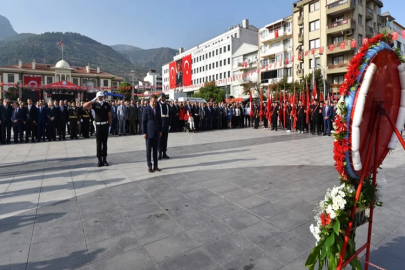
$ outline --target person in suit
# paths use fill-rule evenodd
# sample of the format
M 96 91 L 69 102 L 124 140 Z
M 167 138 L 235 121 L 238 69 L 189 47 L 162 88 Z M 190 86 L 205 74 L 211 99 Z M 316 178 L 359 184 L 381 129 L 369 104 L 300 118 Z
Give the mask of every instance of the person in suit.
M 198 131 L 200 130 L 200 126 L 199 128 L 200 122 L 200 107 L 198 102 L 195 102 L 193 106 L 193 110 L 192 108 L 194 121 L 195 126 L 195 130 Z
M 161 124 L 162 122 L 161 130 L 162 136 L 160 136 L 159 141 L 159 158 L 160 160 L 164 158 L 169 160 L 169 156 L 167 154 L 167 148 L 168 136 L 170 128 L 170 113 L 169 106 L 166 102 L 166 97 L 164 93 L 162 93 L 159 102 L 159 107 L 161 115 Z
M 322 109 L 320 109 L 320 107 L 318 103 L 318 100 L 315 100 L 313 105 L 312 106 L 312 111 L 313 111 L 312 115 L 313 131 L 313 135 L 318 134 L 316 135 L 321 135 L 321 127 L 320 122 L 322 119 Z
M 11 115 L 11 120 L 13 128 L 14 138 L 14 143 L 16 144 L 19 142 L 17 141 L 23 142 L 23 123 L 25 120 L 24 113 L 22 107 L 20 108 L 19 104 L 16 101 L 13 105 L 14 108 Z
M 131 135 L 135 135 L 136 133 L 136 129 L 138 114 L 137 106 L 135 105 L 135 101 L 133 100 L 131 100 L 131 104 L 128 108 L 129 127 L 129 134 Z
M 111 135 L 117 135 L 118 131 L 117 130 L 117 126 L 118 122 L 117 117 L 117 112 L 115 104 L 114 100 L 111 104 L 111 108 L 112 122 L 111 131 L 110 129 Z
M 63 101 L 61 100 L 57 109 L 58 111 L 59 119 L 59 126 L 58 130 L 59 140 L 66 140 L 66 136 L 65 138 L 66 132 L 66 126 L 69 116 L 68 110 Z
M 279 108 L 277 102 L 273 102 L 272 106 L 273 106 L 271 110 L 271 118 L 272 130 L 273 130 L 277 131 L 278 127 L 278 121 L 279 115 L 278 117 Z
M 125 130 L 126 125 L 126 121 L 128 117 L 128 109 L 123 100 L 121 100 L 120 104 L 117 109 L 117 118 L 119 122 L 119 136 L 124 135 L 126 135 L 126 128 Z
M 11 105 L 9 103 L 9 99 L 5 98 L 7 99 L 4 99 L 3 103 L 0 107 L 0 112 L 1 142 L 3 144 L 10 144 L 11 136 L 11 129 L 12 123 L 10 119 L 13 109 Z
M 58 119 L 58 111 L 56 107 L 55 109 L 54 103 L 51 101 L 48 102 L 48 107 L 46 111 L 47 115 L 47 125 L 46 123 L 48 141 L 56 141 L 56 131 Z
M 42 100 L 38 102 L 37 115 L 36 121 L 37 123 L 37 142 L 39 142 L 41 141 L 41 137 L 42 135 L 42 139 L 45 143 L 45 134 L 46 122 L 47 116 L 46 109 Z
M 161 128 L 162 124 L 161 114 L 159 106 L 156 106 L 157 99 L 156 95 L 152 95 L 150 99 L 150 105 L 144 108 L 142 118 L 142 125 L 143 137 L 146 141 L 147 159 L 147 164 L 149 173 L 152 173 L 156 171 L 162 171 L 158 167 L 158 158 L 157 154 L 158 150 L 158 145 L 159 137 L 162 136 Z M 153 148 L 153 160 L 154 166 L 152 170 L 151 153 Z
M 304 133 L 304 128 L 306 120 L 305 112 L 306 110 L 305 106 L 303 106 L 302 101 L 299 101 L 297 112 L 297 119 L 298 117 L 297 126 L 298 133 Z
M 183 81 L 182 64 L 182 59 L 176 61 L 176 87 L 182 87 L 183 85 Z
M 329 102 L 327 99 L 325 102 L 325 105 L 322 110 L 322 113 L 324 125 L 324 131 L 323 135 L 326 136 L 326 135 L 331 136 L 331 120 L 333 113 L 333 107 L 329 106 Z
M 172 126 L 174 132 L 175 131 L 179 131 L 179 112 L 180 106 L 179 108 L 178 101 L 176 100 L 174 101 L 173 112 L 174 110 L 173 116 L 174 122 L 174 126 Z
M 37 117 L 37 109 L 33 104 L 32 100 L 28 98 L 27 103 L 29 105 L 24 108 L 24 114 L 26 119 L 26 123 L 25 128 L 26 126 L 25 142 L 28 143 L 29 141 L 29 137 L 31 137 L 31 140 L 34 144 L 35 140 L 36 126 L 37 125 L 36 121 Z
M 80 121 L 80 112 L 78 107 L 76 107 L 76 102 L 74 101 L 72 101 L 71 106 L 68 111 L 69 116 L 70 128 L 70 139 L 78 139 L 78 121 Z
M 143 110 L 142 101 L 141 104 L 138 100 L 137 105 L 137 115 L 138 113 L 137 120 L 137 132 L 138 134 L 142 134 L 142 118 Z

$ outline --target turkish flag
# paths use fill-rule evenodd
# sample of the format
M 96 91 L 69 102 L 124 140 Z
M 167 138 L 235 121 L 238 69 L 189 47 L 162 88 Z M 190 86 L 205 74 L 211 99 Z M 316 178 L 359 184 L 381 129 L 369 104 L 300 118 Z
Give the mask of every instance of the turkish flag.
M 357 40 L 353 39 L 351 42 L 351 48 L 357 48 Z
M 190 86 L 192 83 L 192 73 L 191 75 L 192 65 L 191 54 L 188 55 L 184 57 L 183 58 L 183 85 L 186 86 Z
M 169 83 L 170 89 L 172 89 L 176 87 L 176 64 L 175 62 L 171 62 L 169 65 Z
M 362 43 L 363 41 L 363 45 L 366 44 L 368 44 L 368 38 L 363 38 Z
M 278 38 L 279 36 L 278 30 L 276 28 L 275 33 L 275 38 Z
M 346 42 L 341 42 L 340 45 L 340 49 L 345 49 L 346 47 Z
M 28 76 L 23 76 L 23 84 L 24 84 L 26 88 L 31 87 L 36 87 L 40 85 L 41 85 L 41 81 L 42 77 L 40 76 L 34 76 L 36 77 Z
M 302 53 L 299 53 L 298 56 L 298 60 L 301 60 L 302 58 Z
M 334 44 L 330 44 L 329 47 L 329 51 L 331 51 L 331 53 L 334 49 L 335 45 Z
M 315 55 L 316 51 L 316 49 L 314 47 L 311 51 L 312 55 Z
M 401 32 L 402 38 L 405 38 L 405 30 L 402 30 Z
M 289 63 L 289 61 L 287 57 L 285 60 L 285 64 L 288 65 Z
M 324 53 L 324 46 L 322 46 L 321 48 L 320 46 L 319 53 L 322 54 Z
M 392 37 L 393 40 L 397 40 L 398 38 L 398 32 L 396 31 L 391 33 Z
M 308 51 L 305 51 L 305 56 L 308 56 Z

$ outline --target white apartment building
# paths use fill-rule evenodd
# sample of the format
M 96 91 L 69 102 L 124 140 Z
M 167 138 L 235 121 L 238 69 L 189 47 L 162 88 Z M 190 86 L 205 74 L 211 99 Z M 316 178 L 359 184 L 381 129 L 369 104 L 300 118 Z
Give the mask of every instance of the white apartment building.
M 162 76 L 155 70 L 150 70 L 144 78 L 144 82 L 149 82 L 149 84 L 152 90 L 157 91 L 162 91 Z
M 163 91 L 166 92 L 174 91 L 179 92 L 185 92 L 190 96 L 207 82 L 215 81 L 217 85 L 225 89 L 228 95 L 230 93 L 231 75 L 233 71 L 231 62 L 233 55 L 239 48 L 243 44 L 248 44 L 257 45 L 258 41 L 257 36 L 258 30 L 254 25 L 249 25 L 249 22 L 246 18 L 242 23 L 231 27 L 225 32 L 203 43 L 188 50 L 180 48 L 179 53 L 172 59 L 175 61 L 182 59 L 183 57 L 191 55 L 192 62 L 191 69 L 192 76 L 191 79 L 191 85 L 170 89 L 169 63 L 162 67 Z
M 399 48 L 402 52 L 402 54 L 405 54 L 405 38 L 402 37 L 402 32 L 405 28 L 397 22 L 393 16 L 387 11 L 388 12 L 385 12 L 380 15 L 381 27 L 380 32 L 386 31 L 387 33 L 396 32 L 398 33 L 398 38 L 394 43 L 394 48 Z
M 232 59 L 232 71 L 233 69 L 231 84 L 231 89 L 230 96 L 233 96 L 235 98 L 242 98 L 247 95 L 244 93 L 247 86 L 257 85 L 258 81 L 257 63 L 258 61 L 258 46 L 250 44 L 242 44 L 238 50 L 233 54 Z
M 293 81 L 293 39 L 292 41 L 293 35 L 292 15 L 285 18 L 278 20 L 259 29 L 259 53 L 258 51 L 260 66 L 260 78 L 261 84 L 264 88 L 270 84 L 278 81 L 287 76 L 289 84 Z

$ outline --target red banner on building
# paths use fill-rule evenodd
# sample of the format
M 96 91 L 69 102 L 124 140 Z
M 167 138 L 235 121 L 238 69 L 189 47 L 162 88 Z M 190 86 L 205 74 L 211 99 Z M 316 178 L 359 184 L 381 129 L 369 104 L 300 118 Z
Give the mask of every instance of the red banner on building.
M 405 30 L 402 30 L 401 32 L 402 38 L 404 38 L 405 40 Z
M 171 62 L 169 65 L 169 83 L 170 89 L 172 89 L 176 88 L 176 62 Z
M 39 87 L 41 84 L 42 76 L 34 76 L 36 77 L 29 76 L 25 76 L 27 75 L 23 76 L 23 85 L 29 88 L 34 87 Z
M 330 44 L 329 47 L 329 51 L 331 51 L 331 53 L 334 49 L 335 45 L 334 44 Z
M 188 56 L 183 57 L 183 86 L 190 86 L 192 83 L 192 65 L 191 54 L 187 55 Z
M 308 51 L 309 50 L 305 51 L 305 56 L 308 56 Z
M 357 48 L 357 40 L 353 39 L 352 41 L 351 39 L 351 48 Z
M 316 51 L 316 49 L 314 47 L 311 51 L 312 55 L 315 55 Z
M 319 49 L 319 53 L 322 54 L 324 53 L 324 46 L 321 46 Z
M 340 49 L 345 49 L 346 47 L 346 42 L 341 42 L 340 45 Z
M 279 33 L 277 29 L 275 31 L 275 38 L 278 38 L 279 37 Z
M 398 38 L 398 33 L 399 32 L 395 31 L 391 33 L 392 37 L 393 40 L 397 40 Z

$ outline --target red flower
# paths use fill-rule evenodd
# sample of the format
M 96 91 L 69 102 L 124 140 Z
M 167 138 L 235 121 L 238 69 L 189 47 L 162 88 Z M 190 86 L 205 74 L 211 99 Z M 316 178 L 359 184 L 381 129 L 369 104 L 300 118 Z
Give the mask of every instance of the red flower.
M 322 227 L 324 227 L 329 224 L 331 223 L 331 219 L 329 214 L 325 215 L 323 212 L 320 216 L 320 218 L 322 223 Z

